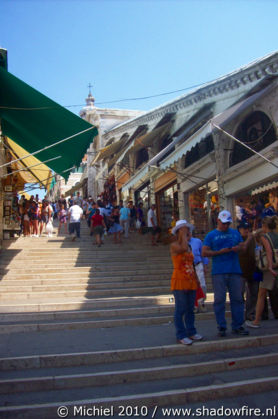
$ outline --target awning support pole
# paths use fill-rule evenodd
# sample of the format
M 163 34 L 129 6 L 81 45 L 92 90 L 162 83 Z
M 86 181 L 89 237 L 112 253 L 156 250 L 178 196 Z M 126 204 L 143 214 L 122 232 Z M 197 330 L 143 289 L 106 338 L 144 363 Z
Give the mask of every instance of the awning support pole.
M 90 130 L 95 129 L 95 126 L 91 126 L 93 127 L 88 128 L 69 137 L 63 139 L 57 142 L 43 148 L 39 150 L 29 154 L 23 157 L 12 161 L 1 166 L 0 167 L 1 168 L 9 165 L 16 162 L 24 159 L 28 157 L 33 156 L 41 152 L 58 145 L 66 141 L 82 134 Z
M 61 158 L 63 156 L 57 156 L 57 157 L 49 159 L 45 161 L 37 163 L 33 165 L 25 167 L 16 171 L 12 171 L 14 172 L 7 174 L 3 176 L 1 177 L 3 178 L 7 178 L 5 177 L 11 176 L 19 172 L 26 171 L 27 171 L 32 168 L 51 161 Z
M 56 176 L 56 172 L 55 174 L 47 178 L 42 180 L 41 182 L 44 182 L 49 180 L 55 177 Z M 72 167 L 61 172 L 62 173 L 64 173 L 72 170 L 76 168 L 74 165 L 73 167 Z M 37 189 L 37 186 L 33 187 L 31 187 L 27 188 L 26 192 L 31 191 L 29 190 Z
M 255 154 L 256 154 L 263 159 L 276 168 L 278 168 L 278 165 L 277 165 L 270 160 L 264 156 L 247 145 L 243 142 L 239 140 L 235 137 L 230 134 L 221 128 L 217 125 L 216 125 L 212 122 L 211 121 L 211 125 L 216 128 L 220 131 L 227 135 L 227 136 L 240 144 Z

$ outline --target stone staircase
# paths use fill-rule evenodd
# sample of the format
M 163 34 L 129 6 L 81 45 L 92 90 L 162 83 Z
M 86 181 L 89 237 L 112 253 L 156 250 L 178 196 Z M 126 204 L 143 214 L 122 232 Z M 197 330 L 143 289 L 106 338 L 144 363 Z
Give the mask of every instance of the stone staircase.
M 251 331 L 249 337 L 239 338 L 232 335 L 222 340 L 217 337 L 214 316 L 211 305 L 212 295 L 208 295 L 208 313 L 197 314 L 196 323 L 199 332 L 205 335 L 206 340 L 187 347 L 175 344 L 173 317 L 173 299 L 169 289 L 172 267 L 167 246 L 151 247 L 149 235 L 141 236 L 134 233 L 121 245 L 113 245 L 111 237 L 105 237 L 105 244 L 100 248 L 94 246 L 84 222 L 80 241 L 71 242 L 69 237 L 55 235 L 51 238 L 22 238 L 7 243 L 0 256 L 0 372 L 0 418 L 112 417 L 175 417 L 174 412 L 163 410 L 173 408 L 179 409 L 190 408 L 194 414 L 201 408 L 232 406 L 239 408 L 245 405 L 272 410 L 268 412 L 278 414 L 274 409 L 277 402 L 278 376 L 278 344 L 277 321 L 270 319 L 261 330 Z M 180 417 L 186 415 L 181 411 L 177 411 Z

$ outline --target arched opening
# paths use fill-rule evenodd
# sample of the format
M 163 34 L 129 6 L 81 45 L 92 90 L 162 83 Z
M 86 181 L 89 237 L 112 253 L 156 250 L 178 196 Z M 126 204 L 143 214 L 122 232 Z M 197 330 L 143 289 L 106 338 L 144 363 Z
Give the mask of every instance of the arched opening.
M 235 137 L 240 140 L 244 143 L 249 146 L 254 150 L 258 152 L 262 150 L 277 140 L 276 133 L 272 122 L 266 114 L 260 111 L 255 111 L 244 119 L 243 121 L 239 126 L 236 132 Z M 230 166 L 235 165 L 249 158 L 255 154 L 242 145 L 236 142 L 234 145 L 233 151 L 230 156 Z
M 148 151 L 146 148 L 143 148 L 139 150 L 136 155 L 135 167 L 136 169 L 140 167 L 141 165 L 149 160 Z

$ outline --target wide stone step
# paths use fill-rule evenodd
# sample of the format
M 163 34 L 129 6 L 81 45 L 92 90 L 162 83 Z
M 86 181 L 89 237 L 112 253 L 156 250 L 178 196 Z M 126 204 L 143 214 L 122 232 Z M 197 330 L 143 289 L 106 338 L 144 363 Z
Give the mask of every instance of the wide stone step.
M 4 321 L 0 323 L 0 333 L 36 332 L 39 332 L 55 330 L 66 330 L 100 328 L 106 328 L 130 326 L 155 325 L 168 324 L 173 322 L 174 307 L 168 307 L 163 309 L 159 308 L 152 308 L 152 310 L 143 308 L 135 310 L 130 309 L 115 311 L 110 310 L 109 313 L 104 313 L 103 311 L 96 316 L 95 313 L 88 313 L 83 321 L 80 321 L 80 317 L 76 317 L 72 314 L 70 318 L 67 318 L 62 322 L 55 319 L 53 321 L 46 323 L 38 320 L 34 323 L 29 320 L 29 322 L 21 320 L 16 322 L 9 319 L 8 323 Z M 205 313 L 198 313 L 196 319 L 200 319 L 205 320 L 214 319 L 214 314 L 211 310 Z M 227 318 L 230 318 L 230 312 L 226 312 Z M 92 317 L 98 317 L 98 320 L 91 320 Z M 93 316 L 89 314 L 94 314 Z
M 88 278 L 87 276 L 83 277 L 78 277 L 78 279 L 74 278 L 63 278 L 55 279 L 51 278 L 45 279 L 21 279 L 19 284 L 19 278 L 15 279 L 8 278 L 4 278 L 0 284 L 0 289 L 10 286 L 14 287 L 21 286 L 40 286 L 38 285 L 51 286 L 60 285 L 70 287 L 73 285 L 79 285 L 83 286 L 93 284 L 101 283 L 102 284 L 106 283 L 110 284 L 119 283 L 118 277 L 108 277 L 107 281 L 104 277 L 98 278 L 94 277 Z M 136 277 L 132 280 L 132 284 L 136 285 L 138 283 L 140 287 L 140 284 L 145 280 L 140 277 Z M 169 281 L 167 282 L 169 285 L 170 276 L 165 277 L 163 274 L 164 278 L 161 276 L 153 281 Z M 126 284 L 130 280 L 123 276 L 120 283 Z M 147 279 L 146 281 L 149 283 L 151 282 L 150 276 L 146 275 Z
M 14 419 L 19 418 L 53 418 L 57 417 L 57 411 L 61 417 L 73 418 L 79 416 L 87 417 L 87 415 L 97 417 L 107 416 L 114 417 L 133 417 L 156 417 L 159 419 L 163 417 L 171 417 L 171 409 L 167 409 L 162 407 L 180 404 L 183 408 L 175 411 L 175 415 L 189 416 L 192 411 L 189 406 L 196 402 L 201 403 L 207 401 L 232 397 L 247 396 L 251 394 L 265 393 L 265 398 L 270 391 L 273 395 L 278 387 L 278 377 L 271 377 L 263 379 L 251 379 L 243 381 L 232 382 L 227 384 L 202 386 L 191 389 L 181 389 L 164 391 L 153 393 L 137 394 L 133 396 L 114 397 L 110 397 L 96 399 L 88 398 L 85 400 L 80 400 L 30 405 L 23 404 L 12 407 L 0 407 L 0 418 L 10 418 Z M 272 408 L 262 409 L 263 413 L 275 417 L 277 413 L 277 407 L 272 405 Z M 198 407 L 195 411 L 198 417 L 202 413 L 202 408 Z M 235 410 L 235 414 L 239 412 L 247 413 L 240 408 Z M 231 413 L 233 409 L 226 409 Z M 185 402 L 188 408 L 183 407 Z M 213 413 L 217 409 L 212 409 Z M 222 405 L 222 410 L 225 410 Z
M 91 290 L 103 289 L 105 283 L 107 287 L 120 288 L 130 287 L 135 285 L 139 289 L 143 287 L 164 286 L 169 286 L 169 278 L 163 279 L 151 280 L 136 280 L 136 285 L 134 280 L 132 284 L 128 281 L 117 281 L 111 282 L 102 281 L 98 282 L 92 280 L 86 283 L 80 284 L 77 278 L 75 284 L 68 284 L 65 279 L 65 284 L 61 284 L 37 285 L 29 285 L 22 282 L 24 281 L 19 281 L 22 283 L 12 285 L 7 283 L 0 284 L 0 291 L 9 293 L 12 292 L 33 293 L 39 292 L 62 291 L 67 292 L 68 290 L 73 291 L 79 291 L 83 290 L 85 292 Z
M 173 302 L 173 297 L 170 293 L 166 295 L 148 296 L 124 297 L 102 298 L 91 299 L 83 298 L 69 300 L 64 298 L 64 299 L 53 298 L 51 302 L 47 301 L 45 302 L 33 300 L 25 303 L 20 302 L 0 303 L 0 313 L 6 313 L 10 316 L 10 313 L 42 313 L 54 311 L 59 314 L 69 310 L 77 310 L 77 312 L 89 309 L 98 309 L 116 307 L 130 307 L 139 306 L 139 307 L 152 304 L 161 305 L 166 305 Z
M 100 248 L 94 245 L 88 243 L 82 246 L 80 242 L 76 244 L 66 245 L 62 243 L 56 246 L 52 244 L 48 246 L 41 245 L 37 242 L 31 247 L 26 247 L 24 244 L 22 247 L 5 249 L 5 253 L 2 257 L 7 257 L 11 254 L 14 256 L 21 257 L 22 255 L 39 256 L 39 254 L 45 255 L 54 254 L 55 252 L 67 254 L 82 254 L 87 255 L 92 254 L 97 256 L 118 255 L 128 254 L 130 256 L 142 255 L 147 254 L 154 257 L 164 255 L 170 257 L 169 247 L 161 246 L 155 248 L 152 246 L 144 246 L 132 245 L 131 243 L 127 243 L 123 246 L 119 247 L 113 246 L 109 246 L 105 244 Z
M 106 350 L 91 352 L 61 353 L 0 358 L 0 371 L 9 371 L 31 369 L 59 368 L 109 364 L 113 364 L 121 362 L 131 362 L 141 360 L 158 359 L 174 357 L 213 353 L 219 353 L 230 350 L 240 350 L 248 348 L 254 352 L 257 347 L 265 347 L 278 344 L 278 334 L 270 334 L 262 336 L 249 336 L 241 338 L 206 341 L 199 342 L 190 346 L 176 345 L 164 345 L 149 347 L 138 347 L 125 349 Z
M 172 267 L 167 264 L 159 265 L 161 264 L 153 265 L 145 266 L 145 267 L 131 263 L 120 265 L 113 265 L 105 270 L 105 264 L 93 264 L 90 266 L 86 265 L 84 266 L 80 266 L 76 264 L 72 266 L 67 266 L 62 264 L 55 265 L 46 265 L 43 267 L 36 265 L 32 267 L 21 268 L 9 267 L 9 273 L 14 275 L 23 273 L 34 274 L 42 271 L 46 273 L 69 273 L 74 267 L 74 272 L 80 273 L 87 272 L 118 272 L 118 271 L 125 272 L 123 271 L 130 272 L 130 271 L 139 273 L 146 272 L 162 272 L 166 270 L 167 272 L 172 271 Z M 0 271 L 1 274 L 7 274 L 7 268 L 1 268 Z
M 0 408 L 0 417 L 52 417 L 60 405 L 68 406 L 71 418 L 73 413 L 72 406 L 114 407 L 117 412 L 120 406 L 131 406 L 135 407 L 145 406 L 149 408 L 172 405 L 197 402 L 203 402 L 207 400 L 241 396 L 278 389 L 278 377 L 276 376 L 277 352 L 268 357 L 261 355 L 228 358 L 220 361 L 183 364 L 154 368 L 146 368 L 121 371 L 109 371 L 105 373 L 92 373 L 79 375 L 49 376 L 44 377 L 7 380 L 1 380 L 0 386 L 4 393 L 1 397 L 2 408 Z M 12 385 L 12 380 L 15 384 L 14 391 L 9 391 Z M 93 387 L 94 398 L 89 398 L 92 393 L 91 387 Z M 244 382 L 242 375 L 242 369 L 244 369 Z M 215 381 L 222 382 L 215 385 Z M 112 379 L 109 383 L 109 374 Z M 267 379 L 260 377 L 266 375 Z
M 84 297 L 89 298 L 109 296 L 111 297 L 116 296 L 135 296 L 139 294 L 142 295 L 151 295 L 165 293 L 169 293 L 169 286 L 151 287 L 143 287 L 138 290 L 138 287 L 134 288 L 106 289 L 90 291 L 74 291 L 68 290 L 67 292 L 59 291 L 54 292 L 52 291 L 47 291 L 26 293 L 14 292 L 7 292 L 3 294 L 0 294 L 0 301 L 7 301 L 16 300 L 20 301 L 24 299 L 35 299 L 39 298 L 43 301 L 54 298 L 63 298 Z
M 96 373 L 47 376 L 24 378 L 0 379 L 0 393 L 5 394 L 59 390 L 63 389 L 106 386 L 131 383 L 162 380 L 173 378 L 195 377 L 199 375 L 210 374 L 228 371 L 233 371 L 245 368 L 260 367 L 272 365 L 273 366 L 278 365 L 278 352 L 267 355 L 262 355 L 248 356 L 243 357 L 239 356 L 219 360 L 195 363 L 166 366 L 162 366 L 149 368 L 127 369 L 118 371 L 113 370 Z
M 74 330 L 102 328 L 120 327 L 127 326 L 158 325 L 171 322 L 173 318 L 173 315 L 156 315 L 158 316 L 146 317 L 134 317 L 117 319 L 101 320 L 92 320 L 69 322 L 60 323 L 56 322 L 51 323 L 31 324 L 10 325 L 8 324 L 0 325 L 0 333 L 38 332 L 41 332 L 55 330 Z M 211 313 L 206 316 L 208 318 L 213 318 L 213 313 Z
M 32 279 L 42 280 L 61 279 L 76 279 L 77 283 L 79 279 L 92 280 L 101 280 L 104 282 L 122 281 L 124 277 L 124 280 L 133 282 L 137 280 L 154 279 L 168 279 L 170 284 L 171 273 L 167 272 L 157 273 L 152 272 L 143 274 L 134 272 L 129 272 L 115 273 L 115 275 L 104 274 L 99 272 L 86 273 L 76 273 L 73 271 L 71 271 L 67 273 L 48 273 L 26 274 L 15 274 L 3 275 L 3 281 L 14 280 L 22 281 Z
M 211 384 L 203 386 L 186 389 L 180 384 L 181 388 L 154 392 L 111 397 L 90 398 L 90 394 L 87 394 L 87 398 L 45 403 L 37 403 L 33 405 L 28 405 L 25 403 L 11 407 L 0 407 L 0 418 L 36 418 L 43 417 L 44 419 L 57 417 L 57 412 L 64 417 L 65 413 L 67 418 L 75 418 L 77 415 L 86 417 L 87 415 L 98 417 L 107 416 L 114 417 L 131 417 L 152 415 L 148 417 L 155 417 L 160 407 L 186 403 L 187 406 L 191 403 L 197 402 L 202 403 L 205 401 L 231 397 L 244 396 L 263 392 L 267 392 L 278 389 L 278 377 L 273 376 L 268 378 L 241 380 L 224 384 L 216 385 Z M 277 410 L 275 406 L 271 409 L 271 416 L 276 416 Z M 195 411 L 198 416 L 203 409 L 199 408 Z M 170 410 L 161 410 L 164 416 Z M 53 392 L 46 393 L 53 398 Z M 187 412 L 183 415 L 188 415 L 188 411 L 184 409 Z
M 6 325 L 26 322 L 27 323 L 35 322 L 39 323 L 47 321 L 59 321 L 66 320 L 68 321 L 84 319 L 101 319 L 105 318 L 110 320 L 115 318 L 144 315 L 166 314 L 173 313 L 174 305 L 172 302 L 172 304 L 157 306 L 147 306 L 122 308 L 89 310 L 69 311 L 60 312 L 56 311 L 41 313 L 8 313 L 0 314 L 0 323 Z
M 158 261 L 156 259 L 157 265 L 151 264 L 150 263 L 146 264 L 146 260 L 142 261 L 141 262 L 137 260 L 131 261 L 126 261 L 122 262 L 117 260 L 113 261 L 110 260 L 110 263 L 99 261 L 94 261 L 90 258 L 86 261 L 79 260 L 74 260 L 71 258 L 67 260 L 63 257 L 62 260 L 57 258 L 56 263 L 52 257 L 50 261 L 42 261 L 42 259 L 36 261 L 34 260 L 28 260 L 28 264 L 30 264 L 30 270 L 33 263 L 35 263 L 36 270 L 56 268 L 56 267 L 69 269 L 73 267 L 76 268 L 85 268 L 96 269 L 106 271 L 110 271 L 116 269 L 123 268 L 123 265 L 126 270 L 130 270 L 135 268 L 146 269 L 154 269 L 158 266 L 161 268 L 172 268 L 172 265 L 166 260 L 162 259 Z M 18 261 L 14 261 L 14 262 L 7 264 L 0 263 L 0 270 L 6 270 L 22 270 Z M 24 259 L 24 260 L 26 264 L 26 259 Z
M 63 254 L 65 258 L 76 257 L 81 257 L 87 259 L 91 257 L 98 259 L 103 259 L 111 257 L 113 259 L 123 258 L 127 255 L 131 258 L 137 258 L 142 261 L 144 257 L 148 257 L 148 259 L 156 258 L 157 259 L 166 258 L 170 261 L 170 256 L 169 252 L 161 251 L 155 253 L 150 251 L 146 249 L 140 251 L 140 249 L 133 250 L 127 249 L 123 250 L 120 252 L 101 249 L 97 251 L 93 248 L 94 249 L 70 249 L 58 248 L 54 249 L 50 248 L 51 249 L 46 249 L 23 251 L 18 252 L 20 253 L 9 255 L 9 251 L 6 249 L 1 257 L 1 260 L 8 261 L 12 258 L 18 260 L 23 260 L 27 257 L 31 259 L 33 258 L 38 260 L 41 258 L 46 259 L 51 256 L 57 259 Z

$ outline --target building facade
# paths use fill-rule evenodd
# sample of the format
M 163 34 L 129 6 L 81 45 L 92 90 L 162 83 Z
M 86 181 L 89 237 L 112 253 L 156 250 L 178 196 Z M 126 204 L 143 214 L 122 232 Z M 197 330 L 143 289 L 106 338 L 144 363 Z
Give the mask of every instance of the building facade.
M 228 208 L 233 211 L 237 200 L 252 196 L 259 185 L 266 192 L 277 178 L 276 156 L 277 150 L 277 85 L 278 53 L 273 53 L 176 99 L 107 131 L 103 136 L 105 144 L 111 145 L 99 153 L 94 162 L 103 166 L 109 176 L 114 175 L 118 199 L 132 199 L 137 203 L 142 202 L 146 209 L 152 203 L 156 201 L 160 225 L 166 229 L 170 224 L 173 217 L 185 217 L 195 224 L 197 234 L 201 235 L 214 226 L 219 208 Z
M 81 180 L 83 185 L 85 181 L 87 185 L 87 196 L 90 196 L 96 199 L 98 195 L 103 191 L 105 181 L 107 176 L 107 172 L 103 168 L 101 163 L 92 164 L 100 150 L 108 146 L 113 140 L 106 141 L 105 133 L 109 130 L 120 124 L 122 122 L 143 114 L 143 111 L 126 110 L 103 108 L 99 108 L 95 106 L 95 100 L 90 91 L 86 101 L 86 105 L 80 112 L 80 117 L 86 120 L 93 125 L 97 127 L 99 135 L 95 137 L 93 142 L 87 152 L 86 161 L 86 176 Z

